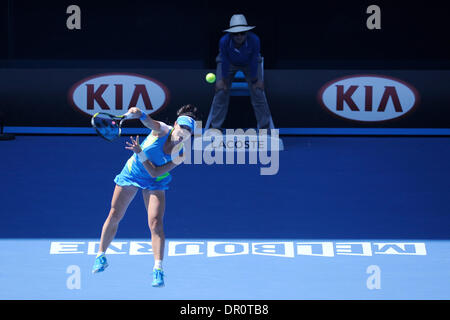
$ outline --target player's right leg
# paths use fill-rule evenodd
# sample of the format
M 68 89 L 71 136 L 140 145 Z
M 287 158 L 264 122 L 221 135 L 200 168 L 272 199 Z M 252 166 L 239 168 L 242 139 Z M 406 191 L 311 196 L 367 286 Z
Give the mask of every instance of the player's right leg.
M 116 235 L 119 223 L 123 217 L 129 205 L 134 198 L 139 188 L 132 186 L 122 186 L 116 185 L 111 202 L 111 207 L 107 218 L 103 226 L 101 236 L 99 250 L 92 271 L 93 273 L 102 272 L 108 265 L 105 255 L 106 250 Z

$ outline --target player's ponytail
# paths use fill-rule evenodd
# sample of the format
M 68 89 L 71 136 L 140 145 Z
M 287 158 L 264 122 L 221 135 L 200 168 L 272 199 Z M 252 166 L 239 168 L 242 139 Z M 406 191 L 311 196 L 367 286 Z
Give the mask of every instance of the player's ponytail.
M 177 116 L 188 116 L 196 120 L 198 119 L 198 112 L 197 108 L 193 105 L 192 104 L 188 104 L 183 106 L 177 111 Z

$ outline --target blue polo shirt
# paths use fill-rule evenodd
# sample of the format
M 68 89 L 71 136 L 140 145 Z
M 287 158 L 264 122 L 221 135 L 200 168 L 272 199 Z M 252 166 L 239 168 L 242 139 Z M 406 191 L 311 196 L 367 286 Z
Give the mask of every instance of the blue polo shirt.
M 220 56 L 222 61 L 222 74 L 223 78 L 228 78 L 228 73 L 230 65 L 231 64 L 238 66 L 250 66 L 250 78 L 254 81 L 257 77 L 258 59 L 260 52 L 260 41 L 258 36 L 251 32 L 247 32 L 247 38 L 240 48 L 236 48 L 230 33 L 225 34 L 220 40 L 219 43 Z

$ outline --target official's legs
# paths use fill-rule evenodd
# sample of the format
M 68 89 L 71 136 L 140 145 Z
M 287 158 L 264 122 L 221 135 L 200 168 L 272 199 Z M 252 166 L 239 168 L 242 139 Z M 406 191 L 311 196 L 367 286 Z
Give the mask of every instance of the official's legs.
M 270 129 L 270 122 L 271 116 L 267 101 L 264 90 L 258 89 L 260 88 L 255 89 L 251 88 L 250 91 L 251 99 L 255 114 L 255 115 L 259 129 Z
M 99 249 L 99 252 L 105 252 L 108 247 L 115 236 L 118 228 L 119 223 L 123 217 L 129 205 L 134 198 L 137 192 L 138 188 L 133 186 L 122 186 L 116 185 L 113 195 L 111 203 L 111 208 L 108 216 L 103 226 L 102 231 Z
M 211 107 L 210 116 L 210 123 L 206 124 L 205 128 L 209 128 L 209 126 L 213 128 L 220 128 L 225 120 L 228 111 L 229 101 L 230 94 L 229 89 L 220 89 L 215 93 Z
M 215 128 L 220 128 L 225 120 L 227 115 L 230 97 L 230 88 L 232 80 L 236 71 L 230 67 L 230 72 L 228 76 L 228 80 L 226 83 L 226 89 L 222 89 L 216 90 L 212 103 L 210 112 L 205 127 L 206 130 L 210 127 Z M 216 81 L 223 80 L 222 71 L 222 63 L 219 55 L 216 59 L 217 64 L 216 73 Z
M 250 81 L 249 72 L 249 68 L 245 68 L 244 73 L 249 87 L 251 100 L 259 129 L 269 129 L 270 127 L 271 114 L 270 111 L 264 90 L 258 88 L 254 89 Z M 261 58 L 258 64 L 258 80 L 263 81 L 262 71 Z
M 151 236 L 152 246 L 155 262 L 163 260 L 164 254 L 165 240 L 165 236 L 163 226 L 163 220 L 165 209 L 165 190 L 143 190 L 143 196 L 148 215 L 148 224 L 151 232 Z

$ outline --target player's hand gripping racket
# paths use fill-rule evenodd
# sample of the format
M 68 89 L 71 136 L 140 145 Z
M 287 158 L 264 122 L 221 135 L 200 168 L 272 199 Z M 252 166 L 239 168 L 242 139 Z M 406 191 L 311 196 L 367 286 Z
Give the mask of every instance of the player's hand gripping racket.
M 103 138 L 109 141 L 112 141 L 117 138 L 121 136 L 121 128 L 123 121 L 130 118 L 130 114 L 126 113 L 120 116 L 113 115 L 108 113 L 98 112 L 91 118 L 91 123 L 94 128 L 99 135 Z

